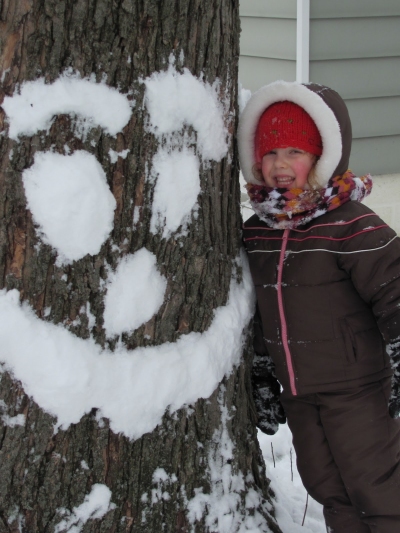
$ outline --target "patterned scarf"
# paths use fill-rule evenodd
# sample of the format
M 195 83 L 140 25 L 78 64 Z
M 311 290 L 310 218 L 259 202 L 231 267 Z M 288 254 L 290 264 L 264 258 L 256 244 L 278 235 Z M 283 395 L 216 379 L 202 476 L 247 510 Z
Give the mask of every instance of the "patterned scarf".
M 372 187 L 372 180 L 369 174 L 358 178 L 349 170 L 342 175 L 336 176 L 330 179 L 326 188 L 305 190 L 297 188 L 292 189 L 276 188 L 247 184 L 247 190 L 253 210 L 258 216 L 262 220 L 269 226 L 276 229 L 291 229 L 305 224 L 329 211 L 333 210 L 351 200 L 361 201 L 370 194 Z

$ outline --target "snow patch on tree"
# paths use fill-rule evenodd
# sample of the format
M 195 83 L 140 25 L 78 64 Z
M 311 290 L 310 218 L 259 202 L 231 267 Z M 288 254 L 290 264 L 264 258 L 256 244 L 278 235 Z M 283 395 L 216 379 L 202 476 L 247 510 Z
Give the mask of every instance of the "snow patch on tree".
M 100 484 L 93 484 L 90 494 L 86 495 L 83 503 L 77 507 L 73 508 L 72 512 L 68 511 L 64 508 L 58 509 L 58 512 L 67 516 L 62 521 L 57 524 L 54 530 L 54 533 L 80 533 L 88 520 L 99 519 L 103 517 L 108 512 L 116 507 L 115 504 L 111 503 L 111 491 L 106 485 Z
M 126 149 L 120 152 L 117 152 L 115 151 L 110 148 L 108 153 L 110 160 L 111 163 L 114 164 L 118 161 L 118 158 L 126 159 L 127 156 L 130 151 L 130 149 Z
M 19 414 L 14 416 L 10 416 L 7 412 L 8 411 L 8 407 L 4 401 L 5 400 L 0 400 L 0 413 L 3 412 L 0 416 L 0 418 L 4 425 L 14 429 L 17 426 L 25 426 L 26 418 L 24 414 Z M 1 368 L 0 371 L 1 374 Z
M 155 183 L 151 228 L 153 234 L 162 231 L 163 238 L 168 238 L 181 227 L 181 235 L 186 235 L 191 216 L 196 216 L 198 206 L 197 199 L 200 192 L 200 158 L 205 162 L 212 160 L 219 161 L 227 154 L 229 133 L 224 123 L 224 108 L 218 97 L 218 81 L 213 86 L 195 77 L 185 68 L 182 73 L 177 72 L 173 64 L 174 60 L 170 58 L 169 70 L 154 73 L 143 81 L 146 87 L 145 96 L 145 104 L 149 113 L 148 130 L 156 136 L 160 142 L 160 147 L 153 159 L 150 177 Z M 183 129 L 189 125 L 195 130 L 196 136 Z M 192 149 L 195 144 L 196 154 Z
M 57 426 L 66 429 L 71 423 L 76 423 L 93 408 L 98 408 L 98 416 L 108 418 L 113 431 L 135 439 L 152 430 L 160 423 L 166 410 L 173 412 L 202 398 L 209 397 L 225 375 L 229 375 L 234 366 L 239 364 L 242 351 L 242 332 L 254 314 L 254 290 L 246 259 L 242 257 L 243 277 L 241 284 L 232 279 L 227 305 L 215 309 L 211 326 L 203 333 L 192 332 L 179 338 L 176 342 L 128 350 L 120 343 L 114 352 L 102 348 L 91 339 L 80 339 L 63 327 L 39 319 L 26 302 L 20 304 L 18 290 L 0 291 L 0 344 L 2 348 L 0 359 L 15 378 L 21 382 L 25 390 L 41 408 L 57 418 Z
M 150 230 L 154 235 L 158 229 L 162 229 L 162 237 L 167 238 L 182 225 L 181 234 L 186 234 L 187 228 L 192 213 L 197 211 L 197 197 L 200 192 L 199 161 L 193 151 L 185 148 L 181 151 L 168 152 L 165 148 L 160 147 L 153 159 L 153 167 L 152 172 L 157 178 L 154 193 Z
M 223 397 L 224 387 L 221 387 L 219 402 L 221 413 L 221 427 L 215 431 L 212 440 L 214 445 L 210 449 L 208 459 L 208 472 L 211 489 L 209 493 L 204 493 L 202 487 L 195 489 L 196 495 L 187 502 L 189 522 L 194 526 L 196 522 L 200 522 L 204 519 L 207 530 L 220 533 L 270 533 L 270 529 L 265 518 L 259 511 L 261 509 L 274 520 L 270 514 L 272 507 L 270 503 L 263 499 L 262 495 L 253 488 L 248 488 L 247 484 L 255 487 L 253 476 L 249 472 L 246 476 L 240 471 L 234 472 L 232 466 L 234 458 L 234 445 L 229 435 L 227 424 L 229 417 L 228 409 L 223 403 Z M 195 532 L 195 526 L 191 531 Z
M 200 80 L 194 76 L 185 68 L 182 73 L 177 72 L 171 63 L 167 71 L 156 72 L 143 81 L 146 87 L 145 102 L 150 116 L 149 129 L 157 137 L 172 135 L 182 130 L 184 126 L 192 126 L 197 132 L 197 148 L 204 159 L 219 161 L 226 155 L 228 149 L 227 140 L 228 133 L 224 124 L 222 107 L 215 89 L 209 84 Z
M 152 477 L 152 481 L 156 488 L 153 488 L 151 492 L 151 504 L 153 505 L 159 503 L 163 501 L 170 501 L 171 497 L 170 493 L 165 489 L 170 487 L 170 485 L 176 483 L 178 480 L 175 474 L 168 475 L 164 468 L 157 468 L 154 472 Z
M 53 121 L 53 117 L 59 114 L 67 114 L 77 117 L 81 122 L 81 129 L 83 133 L 88 131 L 91 127 L 100 126 L 108 133 L 114 136 L 125 127 L 129 120 L 132 112 L 131 105 L 127 97 L 104 83 L 97 83 L 92 79 L 81 79 L 77 76 L 67 72 L 51 84 L 46 84 L 44 78 L 22 83 L 19 94 L 15 94 L 11 97 L 5 96 L 2 106 L 6 113 L 9 124 L 9 138 L 16 140 L 23 135 L 31 136 L 41 130 L 49 130 Z
M 27 204 L 32 213 L 34 221 L 38 226 L 38 231 L 42 240 L 57 250 L 60 264 L 80 259 L 87 254 L 96 255 L 113 229 L 114 213 L 116 202 L 108 186 L 103 168 L 94 156 L 85 151 L 77 151 L 70 155 L 65 155 L 49 152 L 36 152 L 34 160 L 34 164 L 23 172 L 23 182 L 27 199 Z
M 111 337 L 126 332 L 132 332 L 144 323 L 151 319 L 163 303 L 167 283 L 166 278 L 158 272 L 157 267 L 156 256 L 144 248 L 134 254 L 126 256 L 120 261 L 115 273 L 109 274 L 107 293 L 105 297 L 104 324 L 107 336 Z

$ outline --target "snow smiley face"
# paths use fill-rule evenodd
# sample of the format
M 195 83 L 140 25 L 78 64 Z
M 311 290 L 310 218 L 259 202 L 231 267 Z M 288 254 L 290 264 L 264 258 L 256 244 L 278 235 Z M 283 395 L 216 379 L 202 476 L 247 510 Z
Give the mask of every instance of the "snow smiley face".
M 23 385 L 25 390 L 43 409 L 57 418 L 57 425 L 65 429 L 95 407 L 99 417 L 107 417 L 114 432 L 120 432 L 131 438 L 138 438 L 159 424 L 166 409 L 174 411 L 212 393 L 222 379 L 241 358 L 241 332 L 252 316 L 253 292 L 249 274 L 244 263 L 244 278 L 241 285 L 232 280 L 228 305 L 216 309 L 212 324 L 203 334 L 191 332 L 174 342 L 128 350 L 120 338 L 114 351 L 104 349 L 91 337 L 83 340 L 64 327 L 39 319 L 26 302 L 21 305 L 18 290 L 0 291 L 0 342 L 3 347 L 0 360 Z M 154 186 L 150 232 L 166 239 L 177 235 L 186 236 L 188 224 L 197 213 L 197 200 L 200 190 L 199 168 L 212 160 L 219 161 L 226 155 L 229 141 L 216 88 L 196 78 L 186 70 L 179 74 L 171 64 L 168 70 L 145 79 L 145 106 L 148 113 L 146 128 L 160 143 L 146 177 Z M 54 249 L 58 265 L 74 265 L 88 254 L 94 257 L 108 240 L 113 229 L 116 200 L 109 188 L 104 170 L 94 155 L 81 149 L 71 153 L 37 152 L 32 166 L 23 171 L 22 179 L 27 200 L 40 240 Z M 23 85 L 19 94 L 5 99 L 3 106 L 8 118 L 10 138 L 17 140 L 22 135 L 31 135 L 50 128 L 53 115 L 74 114 L 84 133 L 95 125 L 113 137 L 129 123 L 133 107 L 125 95 L 105 85 L 71 76 L 62 76 L 51 86 L 40 80 Z M 144 247 L 134 253 L 122 255 L 115 269 L 108 269 L 108 278 L 103 282 L 104 330 L 108 338 L 115 339 L 127 332 L 133 332 L 153 316 L 164 302 L 167 280 L 158 269 L 155 255 Z M 128 150 L 118 153 L 110 149 L 109 159 L 127 156 Z M 133 232 L 140 217 L 135 208 L 132 224 Z M 95 322 L 88 303 L 85 314 Z M 185 126 L 190 126 L 196 134 L 190 134 Z

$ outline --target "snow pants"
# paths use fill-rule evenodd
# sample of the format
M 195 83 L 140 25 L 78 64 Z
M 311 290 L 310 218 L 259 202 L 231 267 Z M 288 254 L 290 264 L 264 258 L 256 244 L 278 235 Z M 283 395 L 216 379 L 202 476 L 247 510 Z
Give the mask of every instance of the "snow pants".
M 390 394 L 390 377 L 358 388 L 296 397 L 282 394 L 281 398 L 293 436 L 293 443 L 297 456 L 297 466 L 305 488 L 314 499 L 323 505 L 327 531 L 331 533 L 400 533 L 400 420 L 393 420 L 388 413 L 388 402 Z

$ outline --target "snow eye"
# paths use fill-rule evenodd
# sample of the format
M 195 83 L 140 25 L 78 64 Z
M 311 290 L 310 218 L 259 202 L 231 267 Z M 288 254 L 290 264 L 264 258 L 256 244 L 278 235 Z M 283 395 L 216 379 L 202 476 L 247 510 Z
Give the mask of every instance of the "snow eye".
M 109 188 L 103 168 L 94 156 L 85 151 L 77 151 L 70 155 L 65 155 L 49 152 L 36 152 L 34 164 L 23 172 L 23 182 L 27 199 L 27 205 L 37 226 L 36 230 L 43 242 L 52 246 L 58 253 L 58 263 L 65 263 L 78 260 L 88 254 L 96 255 L 112 230 L 116 201 Z

